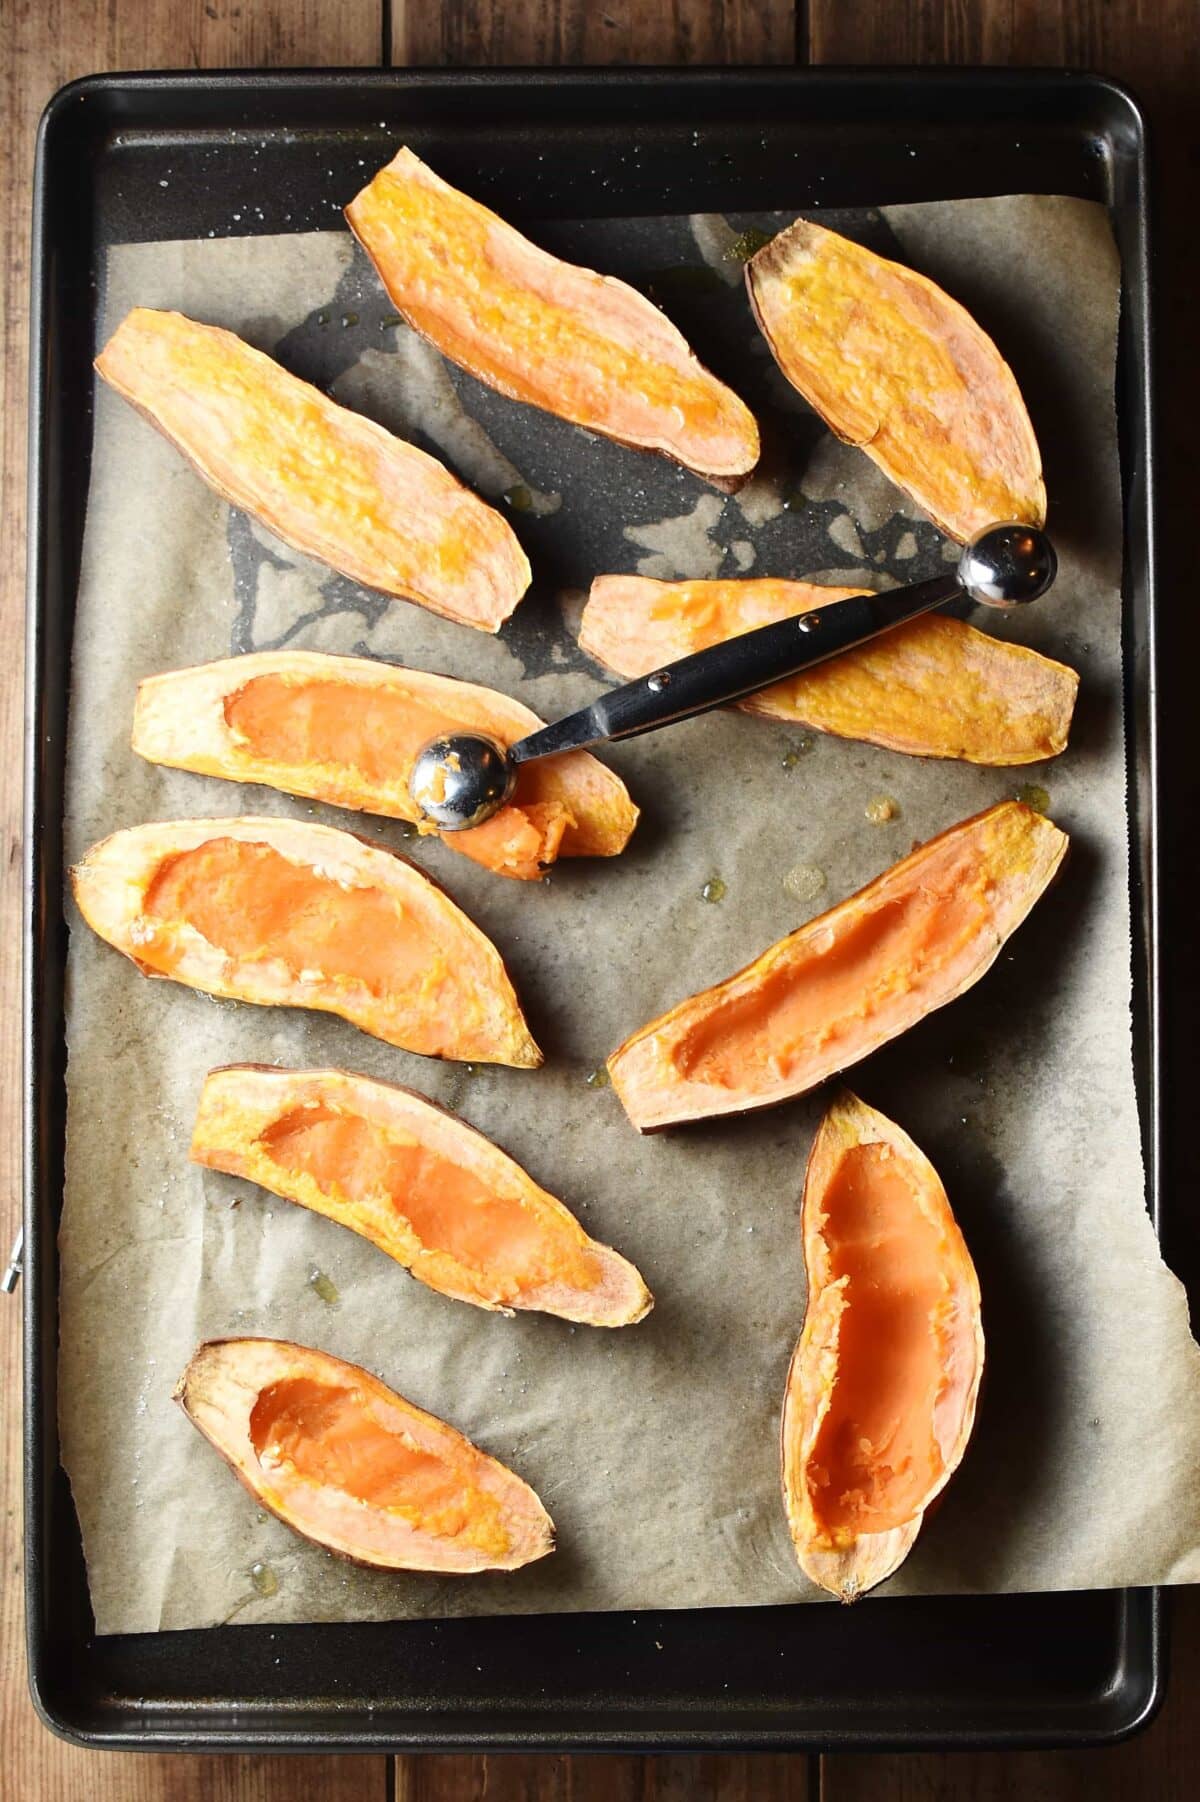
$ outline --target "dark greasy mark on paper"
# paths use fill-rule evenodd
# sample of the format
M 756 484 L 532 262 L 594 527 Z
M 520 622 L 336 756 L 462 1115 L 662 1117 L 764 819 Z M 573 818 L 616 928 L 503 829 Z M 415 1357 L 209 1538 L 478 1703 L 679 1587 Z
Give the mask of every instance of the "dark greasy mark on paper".
M 256 538 L 249 517 L 238 509 L 230 507 L 225 533 L 233 571 L 235 607 L 230 640 L 230 653 L 236 655 L 259 648 L 253 640 L 260 572 L 264 565 L 284 571 L 290 567 L 286 558 L 265 546 Z
M 298 325 L 279 339 L 271 353 L 290 372 L 326 391 L 358 361 L 364 349 L 383 342 L 382 320 L 394 317 L 394 308 L 360 253 L 348 264 L 329 300 L 309 313 Z
M 753 321 L 741 277 L 731 283 L 702 259 L 687 216 L 622 220 L 540 221 L 538 241 L 568 259 L 618 275 L 648 294 L 680 328 L 703 361 L 744 396 L 759 420 L 763 437 L 762 472 L 784 503 L 774 517 L 752 525 L 734 499 L 717 495 L 717 511 L 704 539 L 708 567 L 671 573 L 769 576 L 865 581 L 864 570 L 897 583 L 916 580 L 946 568 L 941 537 L 933 526 L 896 512 L 876 529 L 866 529 L 837 497 L 812 500 L 805 493 L 805 475 L 815 453 L 829 444 L 828 430 L 783 379 Z M 525 678 L 596 669 L 568 630 L 560 597 L 567 591 L 585 592 L 598 573 L 634 573 L 652 554 L 625 533 L 689 515 L 713 489 L 699 478 L 654 454 L 631 450 L 499 394 L 455 366 L 447 367 L 460 406 L 533 488 L 563 495 L 559 511 L 538 516 L 491 497 L 522 540 L 534 571 L 533 585 L 500 635 Z M 227 526 L 236 601 L 230 644 L 232 653 L 279 647 L 305 637 L 316 622 L 347 614 L 345 651 L 370 655 L 368 635 L 394 603 L 387 598 L 313 564 L 312 605 L 268 624 L 261 617 L 263 572 L 297 568 L 289 553 L 271 548 L 236 510 Z M 369 351 L 387 352 L 395 340 L 396 312 L 365 256 L 357 250 L 331 296 L 271 347 L 284 367 L 327 391 Z M 878 211 L 820 213 L 820 219 L 886 255 L 900 255 L 895 238 Z M 772 234 L 791 221 L 791 214 L 728 214 L 734 235 Z M 455 468 L 446 450 L 417 429 L 412 441 Z M 842 518 L 854 523 L 862 553 L 845 548 L 855 537 L 843 529 L 844 544 L 829 535 Z M 667 572 L 651 561 L 647 573 Z
M 247 515 L 236 509 L 230 510 L 226 531 L 234 577 L 235 609 L 230 638 L 230 655 L 283 648 L 317 620 L 345 613 L 359 614 L 367 629 L 377 624 L 392 603 L 388 597 L 365 588 L 334 571 L 324 576 L 317 589 L 319 603 L 291 620 L 283 631 L 273 635 L 261 633 L 257 617 L 261 574 L 265 567 L 285 573 L 294 567 L 288 556 L 267 546 L 257 534 Z M 363 654 L 367 650 L 360 636 L 358 644 Z

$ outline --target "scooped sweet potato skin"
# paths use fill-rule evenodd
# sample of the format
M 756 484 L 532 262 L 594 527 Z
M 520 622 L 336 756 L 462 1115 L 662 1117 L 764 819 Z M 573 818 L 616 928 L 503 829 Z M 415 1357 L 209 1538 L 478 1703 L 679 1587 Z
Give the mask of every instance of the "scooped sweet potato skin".
M 992 341 L 961 306 L 929 279 L 819 225 L 800 219 L 765 246 L 747 263 L 746 278 L 751 304 L 767 343 L 784 374 L 842 439 L 859 447 L 945 531 L 962 542 L 995 522 L 1017 520 L 1040 526 L 1045 520 L 1046 499 L 1036 438 L 1014 376 Z
M 636 1269 L 616 1252 L 592 1240 L 563 1204 L 535 1183 L 521 1167 L 466 1122 L 410 1090 L 340 1070 L 291 1070 L 239 1064 L 211 1071 L 201 1093 L 191 1146 L 192 1160 L 253 1182 L 359 1232 L 437 1292 L 493 1311 L 535 1310 L 586 1324 L 615 1327 L 642 1320 L 654 1301 Z
M 189 1419 L 217 1450 L 256 1500 L 299 1534 L 350 1560 L 376 1568 L 458 1574 L 516 1569 L 553 1551 L 554 1526 L 532 1488 L 452 1427 L 411 1404 L 366 1371 L 327 1353 L 285 1341 L 262 1338 L 228 1338 L 201 1343 L 173 1392 Z
M 151 976 L 166 976 L 207 993 L 269 1005 L 299 1006 L 336 1014 L 379 1039 L 424 1055 L 535 1068 L 541 1061 L 499 954 L 487 938 L 437 885 L 407 861 L 351 835 L 325 826 L 279 818 L 242 817 L 149 824 L 122 830 L 92 848 L 71 872 L 75 898 L 88 925 Z
M 543 725 L 537 715 L 517 701 L 482 686 L 362 658 L 283 650 L 256 653 L 147 678 L 138 686 L 132 748 L 152 762 L 237 781 L 264 783 L 292 794 L 424 825 L 408 786 L 416 753 L 440 732 L 481 730 L 507 746 Z M 505 876 L 534 880 L 559 856 L 615 855 L 624 849 L 639 814 L 618 776 L 585 751 L 523 764 L 512 801 L 483 827 L 438 835 L 452 848 Z
M 391 299 L 410 324 L 452 360 L 495 389 L 630 446 L 662 452 L 719 487 L 737 488 L 759 461 L 759 434 L 754 418 L 741 400 L 700 365 L 681 334 L 649 300 L 621 281 L 564 262 L 536 246 L 486 208 L 446 183 L 404 147 L 345 209 L 350 226 L 371 258 Z
M 959 1466 L 971 1434 L 984 1361 L 980 1292 L 976 1272 L 940 1180 L 928 1159 L 896 1124 L 848 1092 L 837 1098 L 822 1121 L 809 1158 L 802 1205 L 802 1240 L 809 1295 L 804 1325 L 789 1371 L 782 1417 L 782 1477 L 787 1518 L 799 1562 L 809 1579 L 845 1602 L 853 1601 L 892 1574 L 907 1555 L 928 1509 Z
M 285 541 L 365 585 L 417 603 L 441 615 L 494 633 L 509 616 L 531 581 L 528 560 L 506 520 L 461 484 L 437 459 L 336 403 L 230 332 L 173 313 L 137 308 L 128 315 L 95 362 L 99 374 L 179 448 L 209 484 L 230 503 L 252 514 Z
M 983 765 L 1012 766 L 1052 758 L 1066 747 L 1078 685 L 1076 671 L 1021 645 L 991 637 L 958 619 L 932 612 L 858 648 L 736 703 L 748 713 L 918 756 L 952 758 Z M 829 607 L 863 591 L 769 578 L 663 582 L 636 576 L 596 577 L 581 619 L 579 642 L 584 651 L 626 678 L 636 678 L 669 661 L 778 620 Z
M 1067 848 L 1067 835 L 1028 806 L 1005 801 L 941 833 L 846 900 L 782 939 L 733 976 L 688 999 L 635 1033 L 607 1060 L 612 1082 L 632 1123 L 643 1132 L 690 1120 L 749 1111 L 799 1095 L 864 1057 L 976 983 L 1052 879 Z

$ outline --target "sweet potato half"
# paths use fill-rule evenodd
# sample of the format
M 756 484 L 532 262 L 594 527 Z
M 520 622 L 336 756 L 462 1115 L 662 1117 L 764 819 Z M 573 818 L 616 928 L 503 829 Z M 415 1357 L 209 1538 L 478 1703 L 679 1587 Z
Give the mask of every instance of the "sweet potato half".
M 1077 672 L 1026 647 L 993 638 L 954 618 L 935 612 L 912 621 L 852 651 L 745 698 L 736 705 L 749 713 L 919 756 L 953 758 L 984 765 L 1018 765 L 1054 757 L 1066 747 L 1078 685 Z M 623 677 L 636 678 L 669 661 L 778 620 L 829 607 L 861 591 L 769 578 L 661 582 L 637 576 L 596 577 L 582 616 L 579 641 L 584 650 Z
M 460 1574 L 519 1568 L 553 1550 L 554 1526 L 534 1491 L 503 1465 L 478 1449 L 456 1429 L 414 1406 L 366 1371 L 327 1353 L 266 1337 L 209 1340 L 199 1346 L 176 1386 L 175 1399 L 259 1503 L 304 1537 L 358 1563 L 384 1569 Z
M 641 1131 L 768 1106 L 806 1091 L 858 1061 L 967 989 L 982 976 L 1051 880 L 1067 848 L 1066 833 L 1020 802 L 1003 802 L 936 836 L 844 902 L 792 932 L 732 977 L 686 1000 L 633 1035 L 607 1060 L 612 1082 L 632 1123 Z
M 759 461 L 759 433 L 746 404 L 701 365 L 676 327 L 645 297 L 621 281 L 564 262 L 536 246 L 488 209 L 444 182 L 408 148 L 402 148 L 345 209 L 351 228 L 372 260 L 391 299 L 410 324 L 453 361 L 496 390 L 631 446 L 661 452 L 720 487 L 737 488 Z
M 541 1062 L 498 951 L 448 896 L 416 868 L 390 852 L 332 828 L 278 818 L 246 817 L 144 825 L 120 831 L 91 849 L 71 872 L 76 900 L 89 926 L 151 976 L 166 976 L 207 993 L 270 1005 L 298 1006 L 333 1013 L 388 1043 L 430 1056 L 531 1067 Z
M 269 784 L 285 792 L 421 824 L 419 811 L 409 792 L 410 770 L 420 749 L 441 732 L 483 731 L 508 746 L 544 723 L 524 705 L 486 687 L 364 659 L 285 650 L 257 653 L 148 678 L 139 685 L 133 725 L 132 748 L 149 761 L 234 780 Z M 619 777 L 585 751 L 523 764 L 513 800 L 481 827 L 440 835 L 454 849 L 504 876 L 535 879 L 559 856 L 617 855 L 627 842 L 639 814 Z
M 210 1072 L 201 1094 L 191 1146 L 194 1161 L 256 1183 L 360 1233 L 436 1292 L 492 1310 L 533 1310 L 588 1324 L 617 1327 L 638 1321 L 652 1308 L 652 1298 L 636 1269 L 616 1252 L 590 1238 L 564 1204 L 537 1185 L 515 1161 L 460 1118 L 404 1088 L 338 1070 L 290 1070 L 239 1064 Z
M 222 498 L 256 517 L 280 538 L 368 587 L 418 603 L 438 614 L 494 633 L 510 614 L 530 583 L 530 565 L 505 518 L 464 487 L 436 458 L 339 405 L 233 334 L 174 313 L 137 308 L 128 315 L 95 362 L 99 374 L 175 444 Z
M 979 1283 L 938 1174 L 907 1133 L 847 1092 L 834 1102 L 821 1124 L 808 1162 L 802 1208 L 802 1239 L 809 1294 L 804 1325 L 789 1371 L 782 1418 L 782 1471 L 786 1514 L 799 1561 L 808 1578 L 845 1602 L 853 1601 L 897 1570 L 920 1530 L 925 1512 L 958 1468 L 972 1430 L 984 1359 Z
M 1015 378 L 996 347 L 961 305 L 927 278 L 815 223 L 800 219 L 761 249 L 747 264 L 746 279 L 754 313 L 780 369 L 840 438 L 859 447 L 947 533 L 963 542 L 992 523 L 1016 520 L 1043 525 L 1047 503 L 1037 442 Z

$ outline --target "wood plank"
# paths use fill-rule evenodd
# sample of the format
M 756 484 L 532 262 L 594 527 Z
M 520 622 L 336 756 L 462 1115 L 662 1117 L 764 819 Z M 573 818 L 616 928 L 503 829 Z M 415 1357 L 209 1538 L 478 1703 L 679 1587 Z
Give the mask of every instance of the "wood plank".
M 19 943 L 11 924 L 19 917 L 20 894 L 23 590 L 22 543 L 24 521 L 28 228 L 34 136 L 39 110 L 60 85 L 76 76 L 107 69 L 378 63 L 382 41 L 381 0 L 166 0 L 134 0 L 94 6 L 71 0 L 0 0 L 0 96 L 5 125 L 0 144 L 0 512 L 9 553 L 0 564 L 0 914 L 11 926 L 0 938 L 0 1237 L 4 1258 L 16 1223 L 20 1190 Z M 390 1771 L 386 1758 L 215 1758 L 89 1754 L 64 1745 L 48 1734 L 34 1715 L 26 1690 L 20 1581 L 21 1536 L 19 1300 L 0 1297 L 0 1392 L 3 1396 L 3 1570 L 10 1575 L 0 1594 L 0 1793 L 16 1802 L 354 1802 L 385 1802 Z
M 395 1802 L 490 1802 L 810 1802 L 809 1759 L 774 1755 L 634 1758 L 607 1755 L 564 1758 L 512 1756 L 397 1759 Z
M 446 65 L 682 64 L 791 63 L 795 49 L 795 9 L 790 0 L 595 0 L 445 0 L 440 7 L 427 0 L 394 0 L 392 12 L 392 61 L 397 66 Z
M 1159 109 L 1172 93 L 1180 98 L 1193 92 L 1200 51 L 1193 0 L 1125 0 L 1096 7 L 1079 5 L 1076 0 L 910 0 L 900 7 L 885 0 L 808 0 L 808 61 L 821 64 L 993 64 L 1095 68 L 1153 92 Z
M 1158 148 L 1159 369 L 1170 374 L 1161 396 L 1176 398 L 1160 420 L 1159 496 L 1161 595 L 1190 579 L 1192 420 L 1200 390 L 1200 357 L 1191 318 L 1200 262 L 1190 213 L 1195 156 L 1192 116 L 1200 73 L 1200 39 L 1193 0 L 1129 0 L 1084 7 L 1072 0 L 912 0 L 902 7 L 885 0 L 810 0 L 808 49 L 813 63 L 909 64 L 977 63 L 1093 67 L 1130 84 L 1148 109 Z M 1200 1593 L 1193 1590 L 1175 1596 L 1172 1675 L 1167 1705 L 1152 1729 L 1128 1745 L 1099 1753 L 1049 1753 L 824 1759 L 820 1791 L 823 1802 L 915 1802 L 948 1796 L 960 1802 L 1050 1802 L 1182 1802 L 1194 1794 L 1200 1761 L 1200 1717 L 1193 1700 L 1200 1673 Z M 1165 768 L 1174 774 L 1175 817 L 1180 824 L 1195 818 L 1200 786 L 1188 737 L 1193 704 L 1187 696 L 1200 638 L 1194 622 L 1165 618 L 1162 674 Z M 1168 1021 L 1168 1066 L 1194 1071 L 1193 1004 L 1200 1000 L 1200 950 L 1187 923 L 1182 882 L 1168 898 L 1164 921 L 1173 953 L 1174 1031 Z M 1169 1240 L 1170 1259 L 1192 1290 L 1194 1319 L 1200 1318 L 1200 1228 L 1193 1224 Z M 1188 1194 L 1200 1171 L 1195 1150 L 1173 1184 L 1177 1193 Z
M 385 1757 L 144 1755 L 83 1752 L 50 1738 L 32 1715 L 44 1748 L 31 1757 L 27 1729 L 21 1744 L 6 1743 L 6 1780 L 14 1786 L 2 1792 L 14 1802 L 386 1802 L 388 1761 Z M 20 1751 L 21 1763 L 14 1768 L 10 1754 Z

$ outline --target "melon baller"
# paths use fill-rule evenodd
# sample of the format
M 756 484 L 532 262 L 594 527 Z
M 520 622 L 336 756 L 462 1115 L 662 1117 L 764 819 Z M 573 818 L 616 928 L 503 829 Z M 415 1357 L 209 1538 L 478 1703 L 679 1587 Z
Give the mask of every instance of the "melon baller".
M 1008 610 L 1036 600 L 1053 582 L 1057 567 L 1056 553 L 1043 531 L 1023 523 L 1002 523 L 987 527 L 964 547 L 955 568 L 928 580 L 883 593 L 865 594 L 763 626 L 685 657 L 601 695 L 584 708 L 506 747 L 483 734 L 453 733 L 436 738 L 420 750 L 410 775 L 409 790 L 422 815 L 441 831 L 458 831 L 484 823 L 511 797 L 520 765 L 534 760 L 640 735 L 729 703 L 869 641 L 919 615 L 961 598 Z

